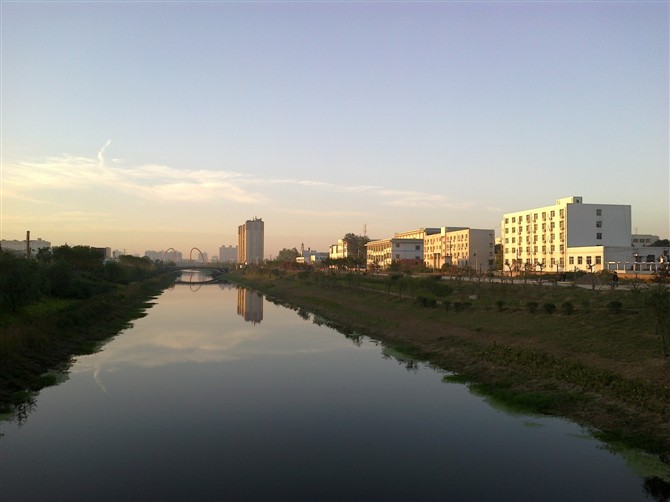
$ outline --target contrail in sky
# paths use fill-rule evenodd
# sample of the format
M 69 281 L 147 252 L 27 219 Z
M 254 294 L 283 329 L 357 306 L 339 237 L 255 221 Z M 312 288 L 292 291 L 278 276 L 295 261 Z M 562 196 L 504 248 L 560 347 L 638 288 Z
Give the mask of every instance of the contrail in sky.
M 99 149 L 98 154 L 98 163 L 99 167 L 103 167 L 104 165 L 104 158 L 103 154 L 106 149 L 111 143 L 111 139 L 108 139 L 104 145 Z

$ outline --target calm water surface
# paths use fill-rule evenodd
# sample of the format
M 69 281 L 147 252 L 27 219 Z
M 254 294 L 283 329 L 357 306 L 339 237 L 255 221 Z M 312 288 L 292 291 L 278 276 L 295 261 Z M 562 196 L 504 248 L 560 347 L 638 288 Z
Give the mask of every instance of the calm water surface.
M 22 426 L 8 422 L 2 423 L 0 495 L 3 501 L 20 500 L 447 500 L 626 500 L 653 500 L 645 492 L 643 475 L 634 462 L 610 451 L 575 424 L 559 419 L 510 414 L 493 407 L 462 385 L 442 382 L 443 373 L 421 363 L 399 360 L 374 341 L 363 337 L 348 337 L 284 307 L 273 304 L 256 293 L 228 285 L 178 285 L 162 294 L 145 316 L 108 343 L 101 352 L 77 359 L 66 382 L 40 392 L 36 408 Z

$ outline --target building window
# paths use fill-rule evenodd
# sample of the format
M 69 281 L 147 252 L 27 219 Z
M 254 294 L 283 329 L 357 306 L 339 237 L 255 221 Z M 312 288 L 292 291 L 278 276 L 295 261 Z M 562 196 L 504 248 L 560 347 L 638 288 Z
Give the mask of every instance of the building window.
M 534 246 L 534 253 L 537 253 L 538 251 L 538 246 Z
M 400 244 L 398 243 L 396 243 L 396 248 L 399 248 L 400 246 Z
M 515 237 L 512 237 L 512 243 L 513 243 L 517 242 L 515 241 Z
M 578 256 L 577 259 L 577 263 L 578 265 L 582 265 L 583 264 L 583 260 L 582 256 Z
M 596 209 L 596 216 L 602 216 L 602 209 Z
M 415 250 L 420 250 L 420 245 L 416 245 L 415 248 Z
M 596 220 L 596 226 L 597 228 L 601 228 L 602 226 L 602 220 L 598 220 L 597 222 Z
M 591 256 L 587 256 L 586 258 L 586 262 L 589 266 L 592 262 Z
M 596 239 L 598 240 L 602 240 L 602 233 L 597 233 L 596 235 Z
M 560 209 L 559 212 L 560 218 L 564 218 L 564 209 Z
M 509 242 L 509 238 L 505 238 L 505 244 L 508 244 Z
M 509 218 L 505 218 L 505 224 L 508 224 L 509 222 Z
M 555 252 L 555 245 L 552 244 L 550 247 L 550 250 L 552 253 Z
M 569 258 L 569 263 L 570 265 L 574 265 L 574 258 L 575 257 L 571 256 Z
M 555 211 L 553 210 L 551 210 L 550 215 L 552 218 L 555 217 Z
M 603 257 L 599 256 L 596 256 L 595 259 L 596 264 L 601 264 L 601 258 Z
M 516 231 L 516 227 L 512 227 L 512 233 L 515 233 Z

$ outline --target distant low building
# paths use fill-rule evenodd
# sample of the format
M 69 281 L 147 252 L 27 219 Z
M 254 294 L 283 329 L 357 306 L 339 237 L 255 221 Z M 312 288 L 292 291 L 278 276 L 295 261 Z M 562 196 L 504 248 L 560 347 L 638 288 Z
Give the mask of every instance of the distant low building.
M 658 235 L 646 234 L 633 234 L 632 236 L 631 245 L 634 247 L 642 246 L 643 247 L 650 246 L 661 239 Z
M 398 238 L 394 238 L 371 241 L 366 244 L 367 256 L 367 268 L 372 269 L 377 268 L 382 269 L 386 269 L 395 263 L 407 267 L 417 267 L 423 264 L 423 248 L 424 242 L 423 238 Z
M 329 252 L 320 252 L 313 250 L 309 248 L 306 251 L 303 244 L 301 247 L 301 253 L 296 259 L 296 263 L 311 265 L 315 265 L 324 261 L 329 258 Z
M 29 239 L 29 247 L 27 246 L 28 241 L 26 240 L 18 241 L 20 240 L 4 240 L 0 241 L 0 247 L 2 250 L 10 252 L 17 255 L 26 256 L 29 250 L 30 257 L 34 258 L 39 250 L 44 248 L 49 249 L 51 248 L 51 243 L 40 238 L 35 240 Z
M 236 263 L 238 256 L 238 247 L 231 245 L 225 246 L 227 245 L 222 245 L 219 249 L 219 261 L 225 263 Z

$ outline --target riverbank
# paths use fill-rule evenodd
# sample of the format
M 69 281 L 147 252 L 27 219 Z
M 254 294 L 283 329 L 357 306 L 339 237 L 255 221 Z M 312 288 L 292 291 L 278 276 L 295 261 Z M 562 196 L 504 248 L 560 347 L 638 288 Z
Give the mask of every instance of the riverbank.
M 666 462 L 670 462 L 670 362 L 662 356 L 661 341 L 655 330 L 654 318 L 645 307 L 645 291 L 592 291 L 579 288 L 551 288 L 520 284 L 458 283 L 445 288 L 443 283 L 395 277 L 377 278 L 300 272 L 272 275 L 248 271 L 229 274 L 231 281 L 257 289 L 276 301 L 285 302 L 311 312 L 348 331 L 366 335 L 455 373 L 474 390 L 529 411 L 566 417 L 591 428 L 595 434 L 611 443 L 620 442 L 658 454 Z M 436 292 L 432 297 L 419 288 L 419 284 L 430 285 Z
M 44 387 L 58 383 L 75 356 L 96 352 L 105 341 L 116 335 L 132 321 L 145 315 L 144 311 L 151 306 L 151 300 L 175 282 L 175 273 L 164 273 L 147 279 L 117 286 L 114 291 L 81 300 L 44 299 L 3 320 L 0 330 L 0 413 L 5 414 L 17 413 L 20 419 L 26 415 L 32 405 L 35 394 Z

